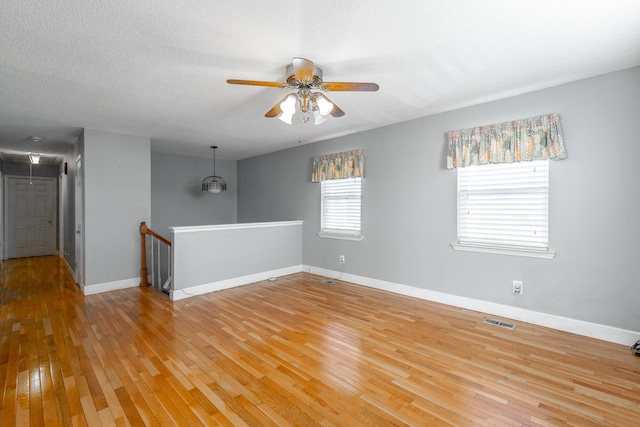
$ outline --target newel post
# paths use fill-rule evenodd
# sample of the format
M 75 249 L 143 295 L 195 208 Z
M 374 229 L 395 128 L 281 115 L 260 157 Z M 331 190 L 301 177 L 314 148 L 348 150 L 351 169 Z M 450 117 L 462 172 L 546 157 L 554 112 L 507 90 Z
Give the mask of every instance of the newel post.
M 140 226 L 141 242 L 141 256 L 140 285 L 149 285 L 148 280 L 148 276 L 146 264 L 146 239 L 147 229 L 146 222 L 141 222 Z

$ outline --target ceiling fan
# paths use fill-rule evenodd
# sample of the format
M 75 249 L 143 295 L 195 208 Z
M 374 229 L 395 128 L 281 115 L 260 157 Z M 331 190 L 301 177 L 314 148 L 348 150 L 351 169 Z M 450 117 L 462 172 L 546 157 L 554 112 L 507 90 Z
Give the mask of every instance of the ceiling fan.
M 291 124 L 292 116 L 298 111 L 303 122 L 307 123 L 313 115 L 316 125 L 326 121 L 326 116 L 342 117 L 345 113 L 326 96 L 321 92 L 340 91 L 377 91 L 380 87 L 374 83 L 332 82 L 323 82 L 322 70 L 311 61 L 300 57 L 294 57 L 291 64 L 286 66 L 286 82 L 277 82 L 231 79 L 226 83 L 235 84 L 274 87 L 278 88 L 297 89 L 297 92 L 290 93 L 268 111 L 264 116 L 270 118 L 277 118 L 286 123 Z

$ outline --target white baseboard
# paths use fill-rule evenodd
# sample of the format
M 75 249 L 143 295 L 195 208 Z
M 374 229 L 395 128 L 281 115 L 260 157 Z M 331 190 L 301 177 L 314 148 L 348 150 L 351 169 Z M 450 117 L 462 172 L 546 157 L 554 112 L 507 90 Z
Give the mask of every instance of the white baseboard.
M 279 269 L 244 276 L 205 284 L 183 289 L 172 290 L 170 294 L 171 299 L 175 301 L 212 292 L 266 280 L 272 277 L 282 276 L 297 273 L 303 271 L 303 264 Z
M 133 278 L 109 282 L 93 285 L 84 285 L 83 290 L 84 295 L 89 295 L 116 290 L 134 287 L 139 286 L 141 278 L 137 277 Z
M 640 339 L 640 331 L 633 331 L 544 313 L 460 296 L 380 280 L 346 273 L 342 274 L 338 271 L 331 270 L 305 265 L 303 271 L 331 278 L 340 278 L 339 280 L 377 289 L 453 306 L 520 321 L 615 343 L 630 346 Z

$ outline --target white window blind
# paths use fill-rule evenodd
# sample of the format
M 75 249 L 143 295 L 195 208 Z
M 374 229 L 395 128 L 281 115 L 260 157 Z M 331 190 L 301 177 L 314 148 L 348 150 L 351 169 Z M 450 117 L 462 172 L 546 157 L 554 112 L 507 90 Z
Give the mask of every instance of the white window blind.
M 361 232 L 361 178 L 351 178 L 349 179 L 327 180 L 321 182 L 321 234 L 359 236 Z
M 535 250 L 544 251 L 548 250 L 548 191 L 549 185 L 548 160 L 491 165 L 471 166 L 457 169 L 458 173 L 458 243 L 497 248 Z

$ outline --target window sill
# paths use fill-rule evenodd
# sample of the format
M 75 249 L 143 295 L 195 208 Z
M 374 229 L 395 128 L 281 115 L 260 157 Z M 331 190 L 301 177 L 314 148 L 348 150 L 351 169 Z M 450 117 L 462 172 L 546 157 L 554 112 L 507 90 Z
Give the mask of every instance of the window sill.
M 362 241 L 364 237 L 360 235 L 351 235 L 337 234 L 317 233 L 318 237 L 332 239 L 344 240 L 357 241 Z
M 452 243 L 451 246 L 454 250 L 461 251 L 477 252 L 494 254 L 515 256 L 536 258 L 543 259 L 553 259 L 557 252 L 547 251 L 542 251 L 522 249 L 512 249 L 498 248 L 465 244 Z

